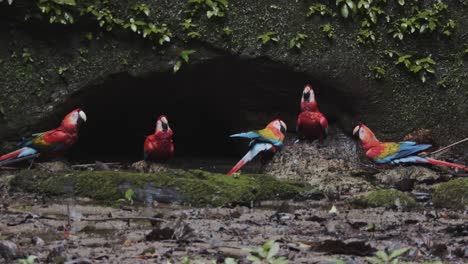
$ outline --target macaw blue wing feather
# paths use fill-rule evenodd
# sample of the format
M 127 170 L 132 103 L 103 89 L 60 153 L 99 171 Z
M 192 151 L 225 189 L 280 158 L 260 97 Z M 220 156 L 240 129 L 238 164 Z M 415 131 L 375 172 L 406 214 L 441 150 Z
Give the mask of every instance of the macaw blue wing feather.
M 247 138 L 251 139 L 258 138 L 260 136 L 257 132 L 253 131 L 249 131 L 251 132 L 247 132 L 235 134 L 234 134 L 229 137 L 234 137 Z
M 418 144 L 415 142 L 407 141 L 403 141 L 405 142 L 399 142 L 400 148 L 400 150 L 394 155 L 393 159 L 397 159 L 404 158 L 423 151 L 431 147 L 433 145 L 427 144 Z

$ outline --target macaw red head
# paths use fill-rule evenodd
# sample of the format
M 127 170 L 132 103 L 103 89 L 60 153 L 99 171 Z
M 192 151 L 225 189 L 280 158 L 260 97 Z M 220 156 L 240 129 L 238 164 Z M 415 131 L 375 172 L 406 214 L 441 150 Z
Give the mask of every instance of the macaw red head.
M 361 123 L 362 124 L 360 124 L 354 128 L 353 133 L 353 135 L 359 134 L 358 135 L 359 138 L 363 144 L 367 144 L 371 143 L 378 142 L 378 140 L 374 134 L 368 127 Z
M 162 115 L 157 119 L 155 133 L 161 132 L 163 133 L 172 132 L 171 127 L 170 129 L 168 121 L 166 117 L 166 116 Z
M 316 111 L 317 109 L 317 103 L 315 99 L 315 95 L 311 85 L 306 85 L 303 91 L 301 101 L 301 110 L 304 111 Z
M 283 121 L 279 119 L 276 119 L 272 121 L 267 125 L 267 128 L 272 129 L 278 131 L 279 131 L 283 134 L 285 134 L 287 130 L 287 126 L 286 125 Z
M 62 126 L 66 127 L 70 129 L 76 129 L 82 123 L 86 122 L 87 118 L 85 113 L 79 108 L 77 108 L 65 116 L 65 117 L 62 122 Z

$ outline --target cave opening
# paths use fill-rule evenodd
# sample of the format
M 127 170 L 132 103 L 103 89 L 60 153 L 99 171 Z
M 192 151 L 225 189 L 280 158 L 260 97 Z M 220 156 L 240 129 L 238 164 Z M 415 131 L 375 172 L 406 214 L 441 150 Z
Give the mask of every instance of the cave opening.
M 80 130 L 80 139 L 66 156 L 72 162 L 115 161 L 135 162 L 143 158 L 143 143 L 146 136 L 154 132 L 156 120 L 160 115 L 166 115 L 174 132 L 175 157 L 172 163 L 194 168 L 207 167 L 214 167 L 216 162 L 221 166 L 231 167 L 248 150 L 248 141 L 228 138 L 230 134 L 262 128 L 272 119 L 281 118 L 286 122 L 289 131 L 294 131 L 303 87 L 308 83 L 313 85 L 321 111 L 325 113 L 331 124 L 337 121 L 338 113 L 351 109 L 351 102 L 344 96 L 337 96 L 338 92 L 304 73 L 296 72 L 283 65 L 262 60 L 241 60 L 233 58 L 225 58 L 187 66 L 178 73 L 155 73 L 144 76 L 134 77 L 125 73 L 114 75 L 101 84 L 84 89 L 70 97 L 63 106 L 69 110 L 80 106 L 87 114 L 88 120 Z M 287 137 L 294 138 L 293 132 Z

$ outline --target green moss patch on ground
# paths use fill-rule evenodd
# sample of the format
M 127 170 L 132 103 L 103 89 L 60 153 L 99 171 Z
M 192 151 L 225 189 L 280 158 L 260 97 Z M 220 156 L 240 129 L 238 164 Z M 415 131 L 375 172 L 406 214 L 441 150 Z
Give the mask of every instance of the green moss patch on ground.
M 247 204 L 252 201 L 301 198 L 303 194 L 311 190 L 307 185 L 289 182 L 279 181 L 271 177 L 260 175 L 242 175 L 231 177 L 221 174 L 211 173 L 199 170 L 184 171 L 180 170 L 172 170 L 156 174 L 115 171 L 88 171 L 53 173 L 35 170 L 23 170 L 11 182 L 12 190 L 42 193 L 52 195 L 72 194 L 77 196 L 88 197 L 100 201 L 113 202 L 124 197 L 125 190 L 129 188 L 142 190 L 149 185 L 154 189 L 173 189 L 181 200 L 177 202 L 200 206 L 206 205 L 221 206 L 233 204 Z
M 402 192 L 394 189 L 383 189 L 375 191 L 350 199 L 350 203 L 358 206 L 369 207 L 376 207 L 395 208 L 399 207 L 404 208 L 412 208 L 417 204 L 413 198 Z
M 464 209 L 468 208 L 468 178 L 460 179 L 453 180 L 440 184 L 435 190 L 433 194 L 433 201 L 435 206 L 438 207 L 457 209 Z

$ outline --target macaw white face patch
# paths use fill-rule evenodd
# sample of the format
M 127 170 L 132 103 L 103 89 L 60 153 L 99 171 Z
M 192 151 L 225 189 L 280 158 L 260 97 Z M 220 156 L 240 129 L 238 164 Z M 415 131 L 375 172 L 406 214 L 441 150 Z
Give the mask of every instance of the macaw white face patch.
M 282 128 L 283 126 L 283 130 L 286 131 L 287 131 L 287 127 L 285 123 L 281 120 L 280 119 L 280 124 Z
M 301 100 L 301 102 L 313 102 L 315 99 L 315 95 L 313 89 L 312 90 L 311 86 L 308 85 L 304 88 Z
M 167 119 L 165 116 L 162 116 L 157 120 L 156 125 L 156 131 L 163 131 L 165 127 L 167 131 L 168 129 L 169 131 L 170 127 Z

